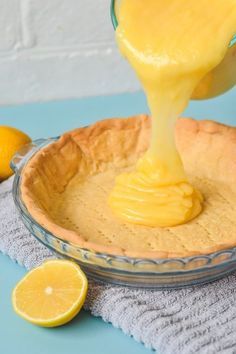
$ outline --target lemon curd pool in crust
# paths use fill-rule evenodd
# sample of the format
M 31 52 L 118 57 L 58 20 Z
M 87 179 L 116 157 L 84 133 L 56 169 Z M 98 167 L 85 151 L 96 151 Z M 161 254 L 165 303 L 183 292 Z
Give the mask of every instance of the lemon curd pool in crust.
M 115 217 L 107 204 L 107 199 L 117 174 L 132 170 L 139 157 L 148 150 L 151 131 L 151 120 L 146 114 L 134 117 L 122 119 L 113 119 L 101 121 L 89 127 L 77 129 L 65 134 L 56 142 L 51 144 L 34 155 L 27 164 L 22 173 L 21 188 L 22 199 L 29 212 L 36 221 L 59 238 L 64 239 L 81 247 L 112 254 L 146 258 L 167 258 L 206 254 L 231 247 L 236 245 L 236 128 L 226 126 L 210 121 L 197 121 L 185 118 L 177 121 L 175 133 L 177 146 L 190 182 L 205 194 L 204 210 L 200 215 L 188 223 L 173 227 L 149 227 L 127 223 Z

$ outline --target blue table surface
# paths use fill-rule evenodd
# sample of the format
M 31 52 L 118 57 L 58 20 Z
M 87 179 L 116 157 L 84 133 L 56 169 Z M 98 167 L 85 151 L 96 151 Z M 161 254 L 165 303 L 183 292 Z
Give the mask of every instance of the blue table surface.
M 101 319 L 92 317 L 88 312 L 83 311 L 69 324 L 60 328 L 52 329 L 39 328 L 28 323 L 15 315 L 11 306 L 11 291 L 18 280 L 25 274 L 26 270 L 13 262 L 6 256 L 0 254 L 0 283 L 1 287 L 0 304 L 0 353 L 5 354 L 64 354 L 70 353 L 94 354 L 118 354 L 122 353 L 137 354 L 151 353 L 150 351 L 109 324 L 104 323 Z M 9 125 L 17 127 L 25 131 L 33 138 L 56 136 L 67 130 L 80 126 L 89 124 L 102 118 L 124 116 L 147 112 L 146 102 L 143 93 L 135 93 L 112 96 L 88 98 L 83 99 L 12 106 L 0 107 L 0 125 Z M 207 101 L 191 102 L 184 115 L 217 120 L 234 126 L 236 122 L 236 88 L 225 95 L 215 99 Z

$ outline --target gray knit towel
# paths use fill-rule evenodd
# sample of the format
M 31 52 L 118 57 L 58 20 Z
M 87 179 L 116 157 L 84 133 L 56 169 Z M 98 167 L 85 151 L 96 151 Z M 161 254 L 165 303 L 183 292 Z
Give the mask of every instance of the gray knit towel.
M 102 284 L 91 281 L 89 285 L 89 291 L 85 307 L 95 316 L 101 316 L 104 321 L 110 322 L 138 341 L 144 343 L 146 347 L 156 350 L 161 354 L 188 354 L 195 353 L 206 354 L 224 353 L 231 354 L 236 353 L 236 275 L 232 275 L 219 281 L 205 286 L 172 291 L 141 290 Z M 46 259 L 56 256 L 32 236 L 24 226 L 15 208 L 11 194 L 12 178 L 0 185 L 0 251 L 8 255 L 15 261 L 29 269 L 38 265 Z

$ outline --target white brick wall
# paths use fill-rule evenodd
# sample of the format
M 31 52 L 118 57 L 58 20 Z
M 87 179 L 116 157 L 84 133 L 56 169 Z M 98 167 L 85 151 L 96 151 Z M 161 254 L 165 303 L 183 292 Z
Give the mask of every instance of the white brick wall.
M 139 87 L 138 83 L 130 67 L 120 55 L 117 50 L 109 13 L 110 0 L 0 0 L 0 104 L 14 103 L 78 97 L 82 96 L 106 94 L 135 90 Z

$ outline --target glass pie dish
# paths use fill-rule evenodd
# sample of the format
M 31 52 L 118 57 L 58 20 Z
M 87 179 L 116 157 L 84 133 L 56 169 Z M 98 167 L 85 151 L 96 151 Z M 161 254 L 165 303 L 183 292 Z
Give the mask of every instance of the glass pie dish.
M 136 287 L 163 289 L 171 289 L 201 284 L 216 280 L 228 274 L 236 269 L 236 247 L 213 253 L 206 255 L 195 256 L 182 258 L 154 259 L 128 257 L 96 252 L 90 249 L 81 248 L 77 245 L 61 239 L 54 235 L 37 222 L 28 211 L 22 199 L 21 190 L 22 172 L 29 161 L 35 154 L 45 147 L 59 139 L 59 137 L 54 138 L 44 139 L 37 140 L 26 146 L 15 155 L 12 160 L 11 166 L 15 173 L 13 188 L 13 196 L 15 204 L 25 225 L 32 235 L 49 248 L 63 256 L 78 262 L 88 276 L 92 278 L 100 281 Z

